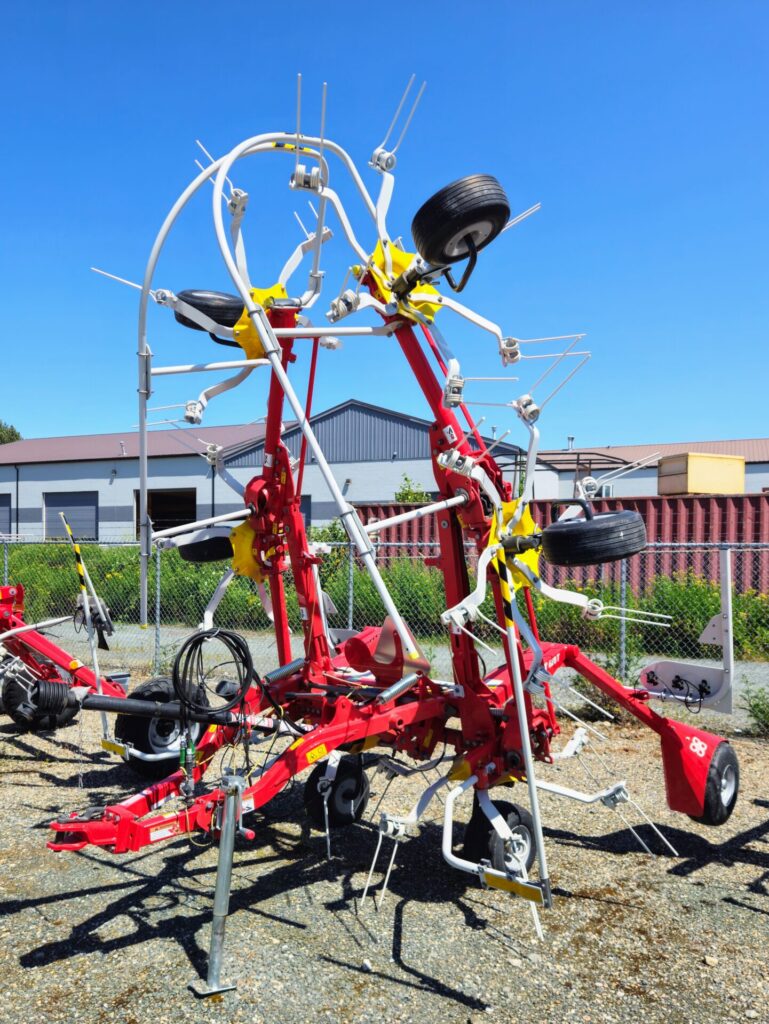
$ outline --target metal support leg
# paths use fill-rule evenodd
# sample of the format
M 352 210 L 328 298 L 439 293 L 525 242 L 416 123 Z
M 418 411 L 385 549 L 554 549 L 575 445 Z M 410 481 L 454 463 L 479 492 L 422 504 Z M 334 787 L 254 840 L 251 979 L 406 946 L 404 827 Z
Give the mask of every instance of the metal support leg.
M 199 978 L 188 986 L 200 998 L 235 989 L 235 984 L 220 981 L 220 975 L 225 933 L 225 927 L 229 906 L 235 833 L 240 817 L 241 796 L 246 784 L 242 776 L 225 776 L 222 784 L 226 797 L 223 805 L 218 862 L 207 978 L 204 984 Z

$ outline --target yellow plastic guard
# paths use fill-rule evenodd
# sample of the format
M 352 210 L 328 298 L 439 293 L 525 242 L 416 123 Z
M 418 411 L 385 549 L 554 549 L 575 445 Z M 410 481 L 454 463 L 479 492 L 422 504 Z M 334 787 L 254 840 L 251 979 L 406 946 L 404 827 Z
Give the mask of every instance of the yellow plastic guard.
M 125 745 L 102 737 L 101 744 L 102 749 L 117 754 L 122 757 L 126 757 L 127 749 Z
M 505 877 L 501 878 L 486 872 L 483 872 L 483 883 L 490 888 L 498 889 L 511 892 L 531 902 L 544 905 L 544 896 L 542 891 L 538 886 L 521 881 Z
M 386 304 L 397 300 L 387 284 L 388 278 L 382 244 L 379 240 L 369 262 L 370 270 L 377 283 L 378 297 Z M 405 252 L 390 243 L 389 248 L 392 266 L 392 279 L 398 278 L 410 264 L 417 254 Z M 442 308 L 439 302 L 417 302 L 412 304 L 412 308 L 419 312 L 429 322 L 433 321 L 437 312 Z M 433 295 L 440 299 L 440 294 L 436 288 L 426 283 L 419 283 L 418 293 Z M 410 319 L 414 319 L 408 305 L 398 301 L 398 313 Z
M 265 352 L 260 337 L 245 307 L 240 318 L 234 326 L 233 331 L 234 338 L 243 349 L 248 359 L 260 359 L 265 357 Z M 252 300 L 267 310 L 275 299 L 287 297 L 286 289 L 282 284 L 278 283 L 266 289 L 253 288 L 250 293 Z
M 239 526 L 231 531 L 230 536 L 234 554 L 231 564 L 232 569 L 236 575 L 248 577 L 259 583 L 264 582 L 264 573 L 253 552 L 253 543 L 255 535 L 255 531 L 246 520 Z
M 471 773 L 470 769 L 470 765 L 466 758 L 460 754 L 455 758 L 449 773 L 449 779 L 452 781 L 463 781 L 469 778 Z
M 512 530 L 512 535 L 531 536 L 537 528 L 528 505 Z M 534 549 L 514 556 L 539 576 L 539 550 Z M 523 586 L 530 586 L 529 582 L 523 574 L 514 568 L 511 557 L 506 562 L 510 574 L 512 578 L 514 591 Z M 502 503 L 503 522 L 505 526 L 511 521 L 519 504 L 519 499 Z M 499 537 L 497 517 L 493 516 L 489 539 L 489 547 L 499 543 Z M 495 569 L 499 572 L 498 554 L 491 559 Z

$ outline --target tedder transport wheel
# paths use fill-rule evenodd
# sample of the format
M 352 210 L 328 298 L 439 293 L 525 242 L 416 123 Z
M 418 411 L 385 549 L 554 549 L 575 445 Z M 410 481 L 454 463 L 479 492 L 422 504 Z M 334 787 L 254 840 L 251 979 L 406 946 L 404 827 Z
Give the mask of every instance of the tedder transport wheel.
M 464 177 L 446 186 L 425 202 L 412 220 L 412 234 L 419 254 L 429 263 L 439 266 L 451 264 L 472 254 L 467 238 L 471 236 L 476 252 L 486 246 L 502 231 L 510 216 L 510 206 L 502 186 L 492 175 L 477 174 Z
M 126 714 L 118 714 L 115 723 L 115 736 L 117 740 L 132 743 L 140 752 L 165 755 L 161 760 L 146 761 L 132 756 L 129 763 L 141 776 L 152 779 L 165 778 L 178 764 L 181 739 L 180 723 L 176 720 L 163 718 L 142 718 Z M 132 699 L 164 703 L 178 700 L 171 679 L 166 677 L 157 677 L 142 683 L 129 694 Z M 197 743 L 201 727 L 199 723 L 191 723 L 190 728 L 193 742 Z
M 328 802 L 328 820 L 330 828 L 338 828 L 350 825 L 359 820 L 364 813 L 369 797 L 369 782 L 360 758 L 345 757 L 338 763 L 336 775 L 331 785 L 331 790 Z M 326 763 L 320 763 L 312 770 L 305 784 L 304 791 L 304 803 L 306 812 L 313 828 L 325 832 L 324 800 L 319 785 L 325 773 Z
M 0 679 L 0 702 L 5 714 L 9 715 L 21 732 L 52 731 L 66 726 L 76 717 L 80 705 L 68 706 L 58 712 L 39 712 L 35 709 L 30 716 L 27 710 L 31 703 L 29 696 L 29 684 L 24 678 L 23 672 L 16 673 L 11 667 Z M 70 689 L 63 683 L 50 682 L 49 686 L 61 686 Z
M 541 533 L 542 551 L 547 561 L 554 565 L 565 566 L 592 565 L 623 559 L 642 551 L 646 546 L 646 533 L 644 521 L 638 512 L 630 510 L 592 515 L 588 518 L 559 521 L 546 526 Z
M 242 299 L 231 294 L 204 290 L 185 290 L 178 293 L 178 298 L 207 316 L 219 325 L 226 327 L 234 327 L 242 315 L 244 308 Z M 205 329 L 175 310 L 174 317 L 181 324 L 196 330 L 204 331 Z
M 505 801 L 495 801 L 495 805 L 515 836 L 521 840 L 522 845 L 521 854 L 517 858 L 511 844 L 503 842 L 482 810 L 476 797 L 474 801 L 472 815 L 466 827 L 463 848 L 463 856 L 474 863 L 485 859 L 491 862 L 492 867 L 500 871 L 509 871 L 514 874 L 521 874 L 517 866 L 522 859 L 526 870 L 530 870 L 535 860 L 536 850 L 533 835 L 533 821 L 529 812 L 521 806 Z
M 714 752 L 707 776 L 703 814 L 698 817 L 691 816 L 693 820 L 706 825 L 719 826 L 728 820 L 736 803 L 739 787 L 739 767 L 737 758 L 732 747 L 726 742 L 721 742 Z
M 206 563 L 214 561 L 229 560 L 233 558 L 233 549 L 228 532 L 216 531 L 206 531 L 210 535 L 185 543 L 181 543 L 176 546 L 181 558 L 186 561 L 197 563 Z

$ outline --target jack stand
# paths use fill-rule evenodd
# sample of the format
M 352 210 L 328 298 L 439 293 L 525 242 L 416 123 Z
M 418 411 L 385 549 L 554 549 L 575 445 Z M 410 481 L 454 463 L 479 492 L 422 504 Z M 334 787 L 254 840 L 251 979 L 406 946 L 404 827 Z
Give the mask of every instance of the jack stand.
M 205 984 L 198 978 L 188 986 L 195 995 L 201 998 L 236 989 L 235 983 L 221 983 L 220 976 L 226 922 L 229 906 L 235 833 L 240 817 L 241 796 L 247 781 L 241 776 L 229 775 L 224 777 L 222 784 L 226 797 L 222 809 L 219 855 L 218 861 L 207 978 Z

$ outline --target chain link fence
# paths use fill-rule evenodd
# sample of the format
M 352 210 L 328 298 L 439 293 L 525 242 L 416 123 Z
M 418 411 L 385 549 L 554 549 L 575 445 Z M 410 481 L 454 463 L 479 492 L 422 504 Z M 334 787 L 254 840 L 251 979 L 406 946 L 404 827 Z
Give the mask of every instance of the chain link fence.
M 668 628 L 608 618 L 588 622 L 577 608 L 534 596 L 541 640 L 576 644 L 618 677 L 632 683 L 645 663 L 661 657 L 714 664 L 721 662 L 720 648 L 698 641 L 703 629 L 720 608 L 719 557 L 723 544 L 654 544 L 631 560 L 569 570 L 540 562 L 543 581 L 600 599 L 605 605 L 672 616 Z M 105 541 L 81 546 L 93 584 L 110 609 L 115 628 L 108 652 L 99 652 L 102 671 L 127 669 L 137 678 L 168 671 L 180 641 L 198 625 L 224 569 L 224 563 L 195 564 L 183 561 L 174 549 L 154 554 L 150 562 L 148 626 L 141 628 L 139 610 L 139 550 L 135 542 Z M 432 562 L 440 552 L 435 543 L 378 543 L 377 561 L 394 599 L 439 678 L 451 678 L 448 632 L 439 619 L 446 606 L 441 572 Z M 766 682 L 769 659 L 769 544 L 730 544 L 736 681 Z M 27 622 L 73 614 L 78 590 L 73 554 L 68 544 L 2 540 L 2 582 L 24 584 Z M 321 584 L 334 606 L 328 617 L 331 628 L 357 629 L 384 621 L 382 603 L 358 556 L 348 544 L 331 544 L 320 568 Z M 215 615 L 216 624 L 242 632 L 250 641 L 259 671 L 267 671 L 278 662 L 271 626 L 254 582 L 237 577 L 227 589 Z M 49 631 L 60 646 L 85 662 L 89 660 L 87 637 L 69 621 Z M 502 660 L 501 635 L 481 620 L 473 629 L 483 645 L 479 651 L 489 667 Z M 288 612 L 296 655 L 302 652 L 301 619 L 290 574 L 285 577 Z M 468 551 L 470 581 L 473 585 L 475 553 Z M 481 610 L 494 617 L 491 596 Z

